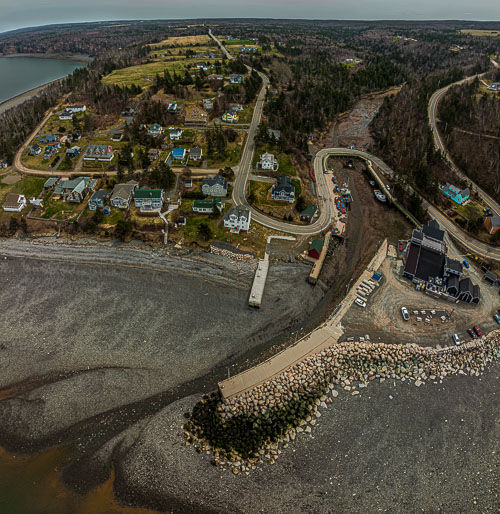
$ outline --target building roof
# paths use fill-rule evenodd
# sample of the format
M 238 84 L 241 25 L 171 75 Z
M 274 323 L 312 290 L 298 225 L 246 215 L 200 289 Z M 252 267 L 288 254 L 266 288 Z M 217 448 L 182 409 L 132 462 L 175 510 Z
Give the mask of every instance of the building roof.
M 224 188 L 227 189 L 228 184 L 226 180 L 223 176 L 219 175 L 215 175 L 214 177 L 204 178 L 202 181 L 202 187 L 206 185 L 210 187 L 212 187 L 215 185 L 220 185 Z
M 413 229 L 412 235 L 412 239 L 414 239 L 421 242 L 423 241 L 424 236 L 423 232 L 417 229 Z
M 445 260 L 445 267 L 449 269 L 453 270 L 461 274 L 463 270 L 462 263 L 456 259 L 448 257 L 446 257 Z
M 129 199 L 131 193 L 138 184 L 139 183 L 132 180 L 125 183 L 115 185 L 111 196 L 111 200 L 118 198 Z
M 163 191 L 162 189 L 137 189 L 134 194 L 134 198 L 137 199 L 148 199 L 150 198 L 161 199 Z
M 10 192 L 6 194 L 6 198 L 3 204 L 4 207 L 8 207 L 17 208 L 19 205 L 21 199 L 24 195 L 15 194 Z
M 442 190 L 455 197 L 458 193 L 459 194 L 463 197 L 469 196 L 470 192 L 469 188 L 462 189 L 449 183 L 446 183 L 446 184 L 442 186 Z
M 103 201 L 107 199 L 110 195 L 108 191 L 104 190 L 96 190 L 92 195 L 90 199 L 90 201 Z
M 447 288 L 454 287 L 457 289 L 458 292 L 459 288 L 459 279 L 457 275 L 451 275 L 448 279 Z
M 310 248 L 309 246 L 309 251 L 314 250 L 315 250 L 319 253 L 320 253 L 322 249 L 324 244 L 322 239 L 320 238 L 315 238 L 311 243 Z
M 491 222 L 492 227 L 500 227 L 500 216 L 492 216 L 488 218 L 492 221 Z
M 250 213 L 249 209 L 242 206 L 236 206 L 238 207 L 233 207 L 228 210 L 225 214 L 224 216 L 224 220 L 229 220 L 230 216 L 233 215 L 237 216 L 238 219 L 242 217 L 243 217 L 248 220 L 250 215 Z
M 498 278 L 496 274 L 490 271 L 487 271 L 484 276 L 483 278 L 488 281 L 495 283 L 497 282 Z
M 214 204 L 214 201 L 211 199 L 207 199 L 209 200 L 194 200 L 193 205 L 193 209 L 194 207 L 199 208 L 212 208 Z
M 190 148 L 190 155 L 193 157 L 201 157 L 202 155 L 202 148 L 200 147 L 194 147 Z
M 309 204 L 300 214 L 300 216 L 307 216 L 312 218 L 315 214 L 318 209 L 317 205 L 315 205 Z
M 445 231 L 441 230 L 439 223 L 435 220 L 430 220 L 427 225 L 423 225 L 422 230 L 424 236 L 434 239 L 441 242 L 444 240 Z
M 47 179 L 44 184 L 44 188 L 48 188 L 53 186 L 57 183 L 58 179 L 57 177 L 51 177 Z
M 472 296 L 473 292 L 473 286 L 474 286 L 470 278 L 467 277 L 459 281 L 459 289 L 460 293 L 467 292 L 469 292 Z
M 409 248 L 405 265 L 404 271 L 414 276 L 416 273 L 421 247 L 411 242 Z
M 183 148 L 174 148 L 172 151 L 172 155 L 175 159 L 178 156 L 183 157 L 185 156 L 186 150 Z
M 85 156 L 94 156 L 92 157 L 108 156 L 113 153 L 113 148 L 109 145 L 89 145 L 85 153 Z
M 415 276 L 423 281 L 427 281 L 431 278 L 442 277 L 444 268 L 445 256 L 441 254 L 438 254 L 424 247 L 421 246 Z

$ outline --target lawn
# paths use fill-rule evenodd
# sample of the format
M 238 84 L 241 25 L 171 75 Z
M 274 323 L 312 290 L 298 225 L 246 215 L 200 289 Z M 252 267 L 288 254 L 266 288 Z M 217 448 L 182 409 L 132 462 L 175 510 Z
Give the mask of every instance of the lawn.
M 72 217 L 82 208 L 82 204 L 78 204 L 68 203 L 62 200 L 56 201 L 52 200 L 50 196 L 44 200 L 44 208 L 42 213 L 40 217 L 47 219 L 54 219 L 61 220 L 68 219 Z
M 33 197 L 37 197 L 42 192 L 44 183 L 45 183 L 46 179 L 45 177 L 31 176 L 26 175 L 18 182 L 12 187 L 12 192 L 18 194 L 24 194 L 27 200 Z
M 256 41 L 246 40 L 223 40 L 223 44 L 226 46 L 236 46 L 234 45 L 241 46 L 254 46 L 258 48 L 258 47 L 255 42 Z
M 476 202 L 470 201 L 465 205 L 456 206 L 456 211 L 461 215 L 468 220 L 482 216 L 482 206 Z
M 54 156 L 47 160 L 43 159 L 43 152 L 37 156 L 30 156 L 29 149 L 22 155 L 22 162 L 27 168 L 47 171 L 51 169 L 51 164 L 57 156 L 61 155 L 60 151 Z

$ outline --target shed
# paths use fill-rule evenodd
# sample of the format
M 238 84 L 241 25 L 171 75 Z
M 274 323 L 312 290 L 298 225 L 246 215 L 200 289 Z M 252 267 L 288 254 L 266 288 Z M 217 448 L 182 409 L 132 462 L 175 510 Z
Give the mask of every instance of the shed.
M 320 238 L 315 238 L 312 242 L 309 248 L 308 252 L 308 256 L 317 259 L 320 257 L 321 252 L 323 248 L 323 240 Z
M 316 214 L 316 213 L 318 209 L 317 205 L 313 205 L 311 204 L 306 207 L 300 214 L 300 219 L 303 221 L 307 221 L 305 222 L 310 223 Z
M 498 279 L 497 275 L 490 271 L 487 271 L 483 277 L 483 280 L 490 284 L 491 285 L 493 285 L 497 283 Z

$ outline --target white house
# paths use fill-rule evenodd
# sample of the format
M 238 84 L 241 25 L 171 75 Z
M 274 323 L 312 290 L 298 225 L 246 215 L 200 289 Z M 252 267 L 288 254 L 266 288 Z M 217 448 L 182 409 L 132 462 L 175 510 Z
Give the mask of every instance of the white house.
M 11 193 L 7 193 L 5 201 L 3 205 L 3 210 L 9 212 L 20 212 L 26 207 L 27 203 L 25 196 L 17 194 Z
M 81 112 L 85 112 L 86 110 L 86 105 L 75 105 L 71 106 L 67 106 L 65 110 L 73 113 Z
M 170 140 L 175 141 L 181 140 L 180 139 L 183 133 L 183 130 L 179 128 L 178 128 L 170 131 Z
M 228 228 L 232 230 L 240 231 L 241 230 L 248 231 L 250 225 L 251 217 L 251 213 L 249 209 L 239 206 L 230 209 L 224 216 L 224 227 Z
M 277 171 L 279 167 L 279 165 L 278 161 L 273 154 L 267 153 L 262 154 L 260 157 L 259 165 L 262 170 L 270 170 Z

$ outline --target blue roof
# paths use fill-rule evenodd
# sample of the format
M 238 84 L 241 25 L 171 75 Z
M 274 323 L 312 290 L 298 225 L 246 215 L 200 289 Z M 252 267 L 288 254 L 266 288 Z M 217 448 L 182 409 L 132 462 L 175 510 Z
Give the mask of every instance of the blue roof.
M 174 158 L 181 157 L 181 158 L 185 156 L 186 150 L 183 148 L 174 148 L 172 151 L 172 155 Z

